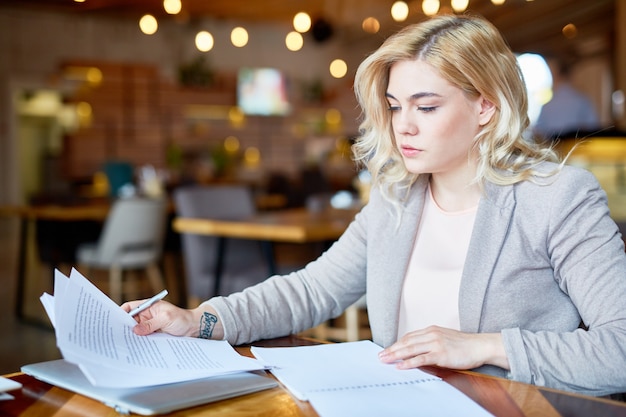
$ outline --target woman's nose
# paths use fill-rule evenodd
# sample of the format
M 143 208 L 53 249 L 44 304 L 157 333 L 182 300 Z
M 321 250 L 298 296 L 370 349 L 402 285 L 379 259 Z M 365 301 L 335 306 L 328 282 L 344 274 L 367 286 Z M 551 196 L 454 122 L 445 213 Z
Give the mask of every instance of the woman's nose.
M 404 111 L 399 111 L 395 114 L 394 121 L 394 128 L 397 133 L 407 135 L 414 135 L 418 133 L 418 127 L 416 122 L 414 118 L 408 112 Z

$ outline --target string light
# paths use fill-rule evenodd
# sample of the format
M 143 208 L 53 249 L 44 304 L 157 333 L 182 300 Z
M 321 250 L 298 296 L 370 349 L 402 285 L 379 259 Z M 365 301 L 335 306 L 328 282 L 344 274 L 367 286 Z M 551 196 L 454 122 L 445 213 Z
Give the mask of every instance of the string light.
M 331 62 L 329 69 L 331 74 L 334 78 L 342 78 L 346 75 L 347 71 L 347 66 L 346 62 L 341 59 L 336 59 Z
M 365 32 L 374 34 L 378 32 L 380 29 L 380 23 L 376 18 L 372 17 L 368 17 L 362 21 L 362 28 Z
M 143 33 L 147 35 L 151 35 L 155 33 L 158 29 L 158 23 L 155 17 L 149 14 L 146 14 L 140 19 L 139 24 L 140 28 Z
M 205 31 L 201 31 L 196 34 L 195 41 L 196 48 L 202 52 L 208 52 L 213 48 L 214 44 L 214 38 L 209 32 Z
M 297 32 L 304 33 L 308 31 L 311 27 L 312 22 L 310 16 L 305 12 L 299 12 L 294 16 L 293 20 L 293 24 L 294 28 Z
M 302 36 L 299 32 L 293 31 L 289 33 L 288 33 L 285 39 L 285 43 L 287 48 L 291 51 L 296 51 L 300 50 L 303 46 L 304 41 Z
M 464 12 L 467 8 L 469 4 L 469 0 L 451 0 L 451 5 L 454 11 L 458 13 Z
M 439 0 L 423 0 L 422 5 L 422 9 L 425 15 L 430 16 L 435 15 L 439 10 L 440 4 Z
M 232 44 L 236 47 L 241 47 L 245 46 L 248 42 L 249 37 L 248 33 L 245 28 L 241 27 L 236 27 L 232 30 L 231 35 L 231 40 Z
M 169 14 L 175 15 L 181 12 L 182 6 L 181 0 L 163 0 L 163 6 L 165 11 Z
M 397 22 L 402 22 L 406 20 L 408 16 L 409 12 L 409 8 L 406 2 L 401 0 L 394 2 L 391 8 L 391 15 L 393 19 Z

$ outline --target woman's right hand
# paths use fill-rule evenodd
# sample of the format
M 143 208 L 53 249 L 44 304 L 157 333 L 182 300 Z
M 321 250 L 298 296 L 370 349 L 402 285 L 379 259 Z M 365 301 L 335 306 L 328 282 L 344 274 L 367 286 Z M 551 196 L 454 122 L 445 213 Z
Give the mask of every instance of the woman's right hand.
M 223 329 L 216 313 L 209 305 L 202 305 L 194 309 L 184 309 L 176 306 L 166 301 L 161 300 L 145 310 L 141 312 L 134 317 L 138 323 L 133 329 L 134 333 L 138 335 L 147 335 L 156 332 L 162 332 L 177 336 L 200 337 L 210 339 L 223 339 Z M 124 303 L 121 308 L 128 312 L 146 300 L 137 300 Z

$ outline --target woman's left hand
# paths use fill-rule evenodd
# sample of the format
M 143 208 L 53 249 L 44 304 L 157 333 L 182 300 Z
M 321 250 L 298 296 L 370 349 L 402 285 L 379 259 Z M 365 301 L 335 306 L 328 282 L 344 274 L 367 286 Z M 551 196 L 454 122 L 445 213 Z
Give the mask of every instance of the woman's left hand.
M 505 369 L 510 369 L 500 334 L 496 333 L 484 333 L 472 334 L 435 326 L 430 327 L 408 333 L 392 345 L 385 349 L 379 354 L 380 360 L 386 363 L 397 362 L 397 368 L 406 369 L 430 365 L 454 369 L 472 369 L 487 364 L 498 366 Z

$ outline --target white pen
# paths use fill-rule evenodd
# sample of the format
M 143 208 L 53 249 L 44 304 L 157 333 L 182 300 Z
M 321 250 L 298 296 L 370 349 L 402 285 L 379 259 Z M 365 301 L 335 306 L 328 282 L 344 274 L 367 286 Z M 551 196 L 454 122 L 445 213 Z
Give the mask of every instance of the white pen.
M 167 297 L 168 291 L 164 290 L 152 297 L 128 313 L 132 316 L 134 316 L 145 310 L 151 306 L 158 301 L 162 300 L 166 295 Z

